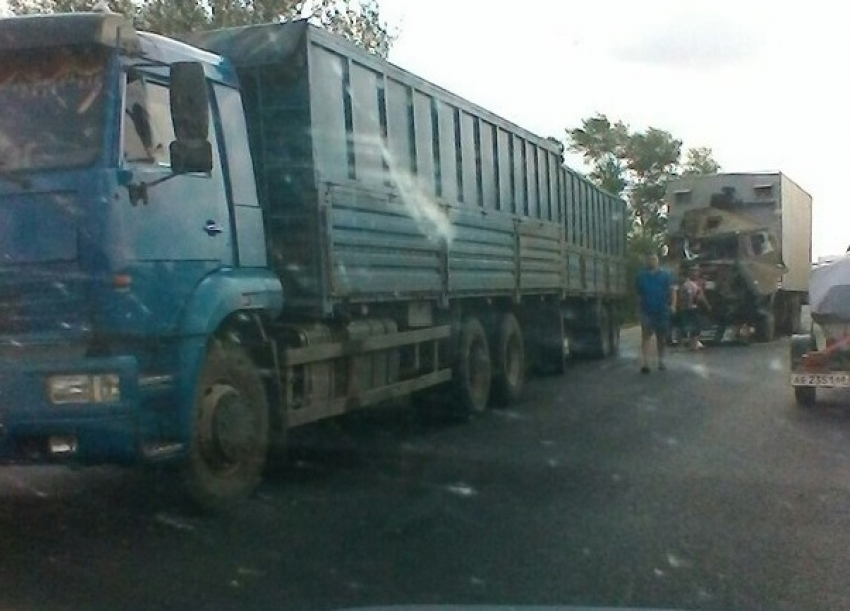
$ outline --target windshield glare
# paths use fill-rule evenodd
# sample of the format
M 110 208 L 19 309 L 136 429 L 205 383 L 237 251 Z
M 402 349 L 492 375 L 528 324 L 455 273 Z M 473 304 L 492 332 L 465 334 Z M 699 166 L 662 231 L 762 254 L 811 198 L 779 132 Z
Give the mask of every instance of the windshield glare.
M 102 148 L 104 121 L 104 75 L 106 67 L 106 51 L 90 47 L 62 47 L 43 50 L 10 53 L 0 55 L 0 114 L 0 171 L 27 171 L 51 168 L 68 168 L 89 165 L 97 159 Z

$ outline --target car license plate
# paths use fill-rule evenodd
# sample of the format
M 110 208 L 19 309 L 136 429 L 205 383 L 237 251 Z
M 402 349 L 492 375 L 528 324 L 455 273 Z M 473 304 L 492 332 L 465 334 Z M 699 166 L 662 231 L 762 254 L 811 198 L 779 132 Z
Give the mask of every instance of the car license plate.
M 834 387 L 850 387 L 850 373 L 846 372 L 833 372 L 831 373 L 793 373 L 791 376 L 791 385 L 796 386 Z

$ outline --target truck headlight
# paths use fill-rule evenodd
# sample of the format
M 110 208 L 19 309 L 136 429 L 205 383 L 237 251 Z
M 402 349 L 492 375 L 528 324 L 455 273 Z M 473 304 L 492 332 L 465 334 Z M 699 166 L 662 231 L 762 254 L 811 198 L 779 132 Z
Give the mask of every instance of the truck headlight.
M 61 375 L 51 376 L 48 380 L 48 395 L 51 402 L 55 404 L 90 403 L 112 403 L 120 400 L 119 376 L 115 374 L 79 374 L 75 375 Z

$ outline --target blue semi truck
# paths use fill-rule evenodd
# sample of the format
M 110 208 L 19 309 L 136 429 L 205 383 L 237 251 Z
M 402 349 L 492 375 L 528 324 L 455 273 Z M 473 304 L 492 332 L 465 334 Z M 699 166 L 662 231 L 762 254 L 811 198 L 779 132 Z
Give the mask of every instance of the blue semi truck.
M 602 357 L 617 351 L 618 309 L 625 290 L 625 204 L 565 167 L 558 146 L 303 21 L 191 34 L 181 41 L 138 31 L 119 14 L 78 13 L 0 19 L 0 366 L 0 461 L 18 464 L 56 462 L 128 464 L 172 463 L 192 498 L 213 508 L 248 495 L 260 481 L 269 452 L 284 448 L 287 429 L 405 396 L 427 408 L 462 418 L 519 398 L 529 368 L 561 369 L 568 352 Z

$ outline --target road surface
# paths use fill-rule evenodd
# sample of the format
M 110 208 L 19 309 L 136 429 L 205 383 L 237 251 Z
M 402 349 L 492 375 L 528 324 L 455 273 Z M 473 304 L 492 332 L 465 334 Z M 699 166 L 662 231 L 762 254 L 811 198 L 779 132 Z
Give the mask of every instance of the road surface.
M 522 404 L 464 425 L 422 425 L 408 410 L 391 409 L 304 430 L 295 435 L 290 465 L 267 478 L 256 499 L 227 515 L 206 518 L 187 511 L 163 480 L 116 470 L 0 469 L 0 610 L 231 609 L 306 611 L 379 604 L 435 603 L 581 604 L 692 609 L 796 609 L 808 611 L 850 609 L 850 393 L 826 392 L 816 410 L 796 409 L 787 384 L 787 340 L 748 347 L 717 347 L 698 354 L 674 352 L 667 372 L 638 373 L 635 330 L 626 333 L 620 359 L 576 364 L 564 376 L 534 379 Z

